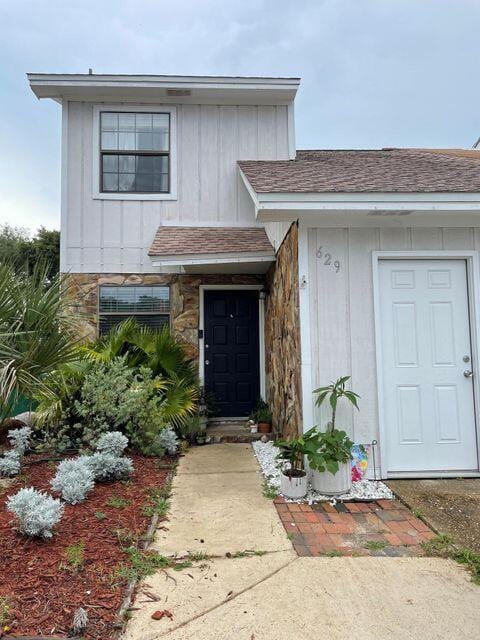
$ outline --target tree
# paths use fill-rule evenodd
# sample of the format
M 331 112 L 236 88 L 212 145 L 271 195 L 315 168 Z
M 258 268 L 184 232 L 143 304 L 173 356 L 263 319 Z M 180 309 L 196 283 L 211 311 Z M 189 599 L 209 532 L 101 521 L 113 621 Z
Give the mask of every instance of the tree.
M 56 230 L 49 230 L 42 226 L 31 239 L 27 230 L 21 227 L 13 227 L 9 225 L 3 225 L 0 229 L 0 263 L 8 264 L 12 266 L 16 273 L 25 272 L 32 275 L 38 264 L 46 265 L 46 274 L 48 281 L 52 281 L 59 272 L 60 232 Z
M 74 361 L 79 357 L 78 317 L 72 314 L 66 276 L 55 276 L 46 288 L 47 275 L 43 267 L 37 265 L 30 276 L 25 270 L 16 273 L 10 264 L 0 264 L 0 421 L 9 415 L 10 410 L 19 396 L 29 398 L 49 392 L 45 384 L 45 378 L 64 364 Z

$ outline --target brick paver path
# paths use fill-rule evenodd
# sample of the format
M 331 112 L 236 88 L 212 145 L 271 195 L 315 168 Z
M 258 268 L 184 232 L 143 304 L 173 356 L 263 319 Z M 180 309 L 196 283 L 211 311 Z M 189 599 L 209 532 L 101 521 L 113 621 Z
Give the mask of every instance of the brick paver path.
M 280 497 L 274 501 L 279 515 L 298 555 L 303 556 L 318 556 L 324 554 L 340 553 L 344 555 L 405 556 L 423 555 L 421 543 L 437 535 L 421 520 L 413 515 L 403 504 L 396 500 L 380 500 L 372 502 L 340 502 L 333 506 L 329 503 L 320 503 L 311 505 L 291 503 Z

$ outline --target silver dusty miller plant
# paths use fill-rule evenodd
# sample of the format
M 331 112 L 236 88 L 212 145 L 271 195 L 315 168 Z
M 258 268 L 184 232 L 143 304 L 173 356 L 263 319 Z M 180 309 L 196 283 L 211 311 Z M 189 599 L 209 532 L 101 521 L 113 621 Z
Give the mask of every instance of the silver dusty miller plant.
M 12 447 L 12 449 L 6 452 L 0 459 L 0 477 L 14 477 L 21 471 L 21 461 L 22 457 L 29 446 L 32 432 L 31 427 L 23 427 L 18 429 L 10 430 L 7 437 Z
M 88 614 L 86 610 L 81 607 L 75 610 L 73 621 L 72 630 L 74 634 L 78 634 L 83 632 L 86 628 L 88 623 Z
M 98 452 L 112 455 L 118 457 L 122 456 L 128 444 L 128 438 L 118 431 L 114 431 L 101 435 L 95 447 Z
M 52 490 L 61 493 L 63 500 L 71 504 L 76 504 L 83 501 L 86 497 L 87 493 L 93 489 L 94 485 L 94 475 L 92 470 L 83 456 L 79 458 L 63 460 L 58 465 L 56 474 L 51 481 Z
M 24 455 L 25 452 L 29 447 L 32 434 L 32 429 L 27 426 L 17 429 L 9 430 L 7 436 L 13 450 L 17 451 L 20 455 Z
M 21 469 L 21 456 L 18 452 L 14 450 L 10 450 L 5 453 L 0 459 L 0 477 L 13 477 L 19 474 Z
M 133 463 L 131 459 L 124 457 L 115 456 L 111 454 L 102 452 L 97 452 L 92 455 L 83 457 L 91 470 L 96 481 L 103 481 L 118 480 L 126 478 L 133 472 Z
M 55 499 L 47 494 L 30 487 L 19 490 L 16 494 L 9 497 L 6 504 L 8 510 L 14 514 L 18 522 L 20 531 L 25 534 L 32 537 L 51 538 L 53 526 L 59 522 L 63 514 L 64 508 L 59 499 Z
M 167 452 L 169 455 L 173 455 L 177 452 L 178 448 L 178 438 L 174 430 L 170 427 L 167 427 L 161 431 L 154 441 L 155 445 Z
M 92 472 L 96 481 L 103 481 L 118 480 L 126 478 L 133 472 L 133 463 L 130 458 L 121 456 L 128 443 L 128 439 L 124 435 L 119 432 L 110 432 L 101 436 L 96 445 L 97 450 L 93 455 L 81 457 L 85 460 Z

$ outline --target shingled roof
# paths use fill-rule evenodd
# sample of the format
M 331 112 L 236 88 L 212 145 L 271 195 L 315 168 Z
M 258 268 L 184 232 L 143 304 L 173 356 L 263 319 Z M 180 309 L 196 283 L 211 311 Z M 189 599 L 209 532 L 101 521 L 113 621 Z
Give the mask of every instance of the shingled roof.
M 480 150 L 478 157 L 454 155 L 451 150 L 402 149 L 377 150 L 299 150 L 294 161 L 238 161 L 239 165 L 254 191 L 258 193 L 369 193 L 373 192 L 396 193 L 480 192 Z
M 186 255 L 195 254 L 236 253 L 259 253 L 263 252 L 274 253 L 274 250 L 263 227 L 193 227 L 163 226 L 158 228 L 153 242 L 149 251 L 149 256 Z

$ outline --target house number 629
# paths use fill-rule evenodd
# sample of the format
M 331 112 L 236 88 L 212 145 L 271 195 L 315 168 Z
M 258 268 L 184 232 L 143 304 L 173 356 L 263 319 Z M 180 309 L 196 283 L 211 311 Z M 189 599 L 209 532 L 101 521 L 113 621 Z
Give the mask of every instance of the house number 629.
M 320 246 L 317 251 L 317 259 L 323 259 L 323 266 L 333 266 L 337 274 L 340 269 L 341 265 L 340 261 L 334 258 L 332 263 L 332 254 L 323 251 L 323 246 Z

